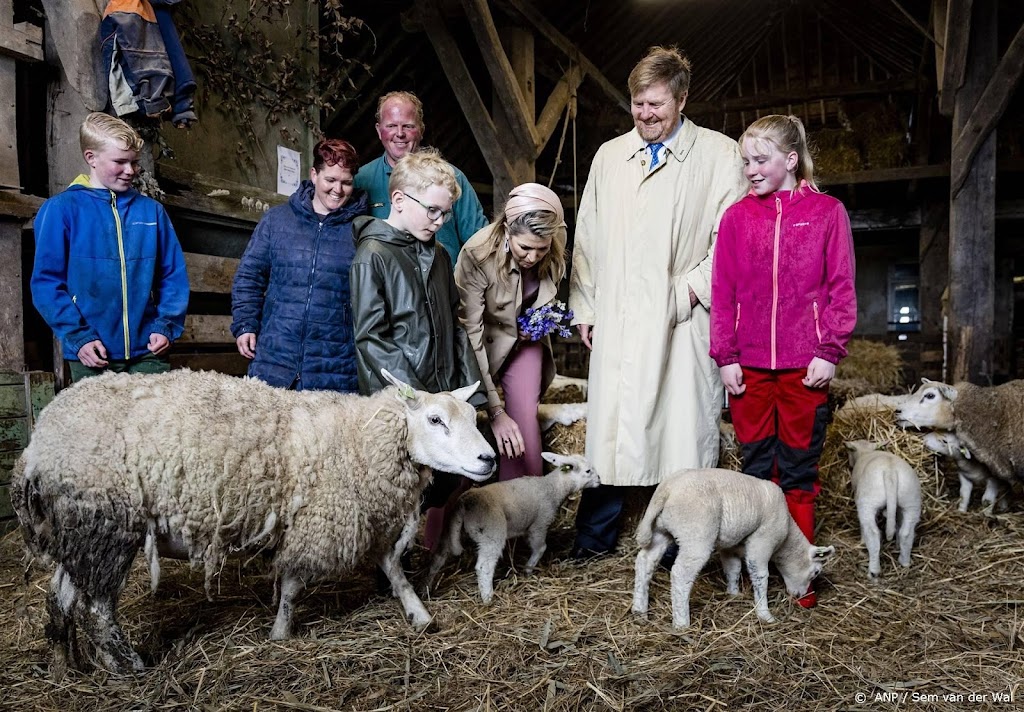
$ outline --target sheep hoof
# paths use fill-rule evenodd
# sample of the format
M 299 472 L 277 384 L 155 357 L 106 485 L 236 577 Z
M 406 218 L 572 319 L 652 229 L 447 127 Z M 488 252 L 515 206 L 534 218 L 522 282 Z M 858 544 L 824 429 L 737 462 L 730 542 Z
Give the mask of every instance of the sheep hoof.
M 774 616 L 769 613 L 765 615 L 758 614 L 759 619 L 763 622 L 769 624 L 773 624 L 777 622 L 777 620 Z

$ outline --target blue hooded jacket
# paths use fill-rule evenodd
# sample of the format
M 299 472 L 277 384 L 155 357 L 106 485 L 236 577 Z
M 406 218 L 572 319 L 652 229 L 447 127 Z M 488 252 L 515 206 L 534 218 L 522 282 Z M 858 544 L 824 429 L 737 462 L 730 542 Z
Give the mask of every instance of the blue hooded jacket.
M 367 194 L 357 190 L 343 207 L 323 217 L 316 214 L 312 205 L 314 185 L 305 180 L 287 203 L 270 209 L 257 226 L 241 260 L 232 286 L 232 332 L 236 339 L 247 332 L 257 334 L 256 355 L 247 373 L 275 386 L 305 390 L 357 391 L 358 386 L 348 272 L 355 252 L 351 220 L 367 211 Z
M 120 193 L 91 187 L 88 176 L 80 175 L 64 192 L 45 201 L 34 220 L 36 254 L 30 286 L 35 306 L 63 345 L 65 358 L 75 361 L 82 346 L 97 339 L 103 342 L 111 359 L 122 360 L 148 354 L 149 334 L 160 333 L 172 341 L 182 335 L 189 296 L 189 286 L 184 257 L 174 230 L 162 204 L 133 190 Z

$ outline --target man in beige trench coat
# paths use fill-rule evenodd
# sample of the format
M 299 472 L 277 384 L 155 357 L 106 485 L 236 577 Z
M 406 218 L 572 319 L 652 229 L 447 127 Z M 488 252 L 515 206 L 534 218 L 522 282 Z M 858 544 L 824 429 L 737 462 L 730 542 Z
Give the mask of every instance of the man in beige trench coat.
M 656 486 L 662 478 L 682 468 L 716 466 L 723 391 L 715 363 L 709 357 L 710 278 L 713 246 L 722 212 L 745 194 L 747 188 L 737 143 L 722 134 L 698 127 L 682 116 L 690 80 L 690 63 L 674 48 L 653 47 L 628 77 L 635 129 L 602 145 L 596 154 L 581 201 L 575 237 L 570 303 L 583 342 L 591 349 L 586 452 L 602 482 L 601 488 L 585 490 L 578 510 L 575 555 L 580 558 L 613 550 L 617 543 L 625 486 Z

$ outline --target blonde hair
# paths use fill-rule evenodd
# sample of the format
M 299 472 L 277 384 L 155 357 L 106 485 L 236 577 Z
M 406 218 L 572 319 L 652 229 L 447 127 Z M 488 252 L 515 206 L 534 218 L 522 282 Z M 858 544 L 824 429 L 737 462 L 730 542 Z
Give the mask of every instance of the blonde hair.
M 691 76 L 691 63 L 675 46 L 670 47 L 654 46 L 649 49 L 645 57 L 638 62 L 631 72 L 628 79 L 628 88 L 633 97 L 654 84 L 666 83 L 674 97 L 679 98 L 688 92 Z
M 510 267 L 513 259 L 511 251 L 505 249 L 505 240 L 515 236 L 530 233 L 541 239 L 551 238 L 550 250 L 537 264 L 537 275 L 542 278 L 547 276 L 557 285 L 564 275 L 566 266 L 566 247 L 567 233 L 563 218 L 551 210 L 538 210 L 521 214 L 507 224 L 504 213 L 497 219 L 490 233 L 490 243 L 487 255 L 498 263 L 497 275 L 504 286 L 508 286 Z
M 784 153 L 795 152 L 798 158 L 796 173 L 797 182 L 805 181 L 814 192 L 820 192 L 813 175 L 813 163 L 806 137 L 805 127 L 797 116 L 769 115 L 756 120 L 744 131 L 739 140 L 741 148 L 746 139 L 751 139 L 760 150 L 769 146 Z
M 122 120 L 102 112 L 93 112 L 86 117 L 80 128 L 80 146 L 83 153 L 88 150 L 97 151 L 110 147 L 115 147 L 140 152 L 143 147 L 143 140 L 135 130 Z
M 385 103 L 392 100 L 399 100 L 410 103 L 413 107 L 420 132 L 423 133 L 425 130 L 423 106 L 422 102 L 416 95 L 411 92 L 403 91 L 393 91 L 385 94 L 379 98 L 376 113 L 376 122 L 381 124 L 382 112 Z
M 389 195 L 397 191 L 422 190 L 438 184 L 449 191 L 453 203 L 461 197 L 461 191 L 453 166 L 445 161 L 437 149 L 428 147 L 402 157 L 393 168 L 389 182 Z

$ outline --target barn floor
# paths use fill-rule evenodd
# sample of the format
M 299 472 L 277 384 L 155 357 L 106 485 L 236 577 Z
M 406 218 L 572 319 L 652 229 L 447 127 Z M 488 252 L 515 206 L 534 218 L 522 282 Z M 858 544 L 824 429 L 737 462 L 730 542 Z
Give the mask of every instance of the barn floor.
M 257 571 L 225 568 L 212 603 L 204 600 L 201 574 L 167 561 L 158 593 L 150 595 L 146 571 L 138 561 L 119 609 L 129 635 L 150 669 L 129 679 L 72 672 L 59 682 L 48 676 L 49 655 L 43 637 L 47 572 L 33 568 L 25 585 L 19 537 L 14 533 L 0 542 L 0 708 L 15 710 L 455 710 L 668 710 L 1012 709 L 1024 696 L 1024 599 L 1020 589 L 1024 518 L 1019 510 L 995 517 L 955 511 L 953 484 L 939 477 L 928 494 L 911 569 L 898 571 L 890 548 L 880 582 L 870 582 L 845 481 L 836 481 L 821 507 L 820 541 L 837 545 L 838 555 L 819 583 L 819 606 L 803 611 L 787 600 L 780 579 L 770 581 L 770 606 L 780 623 L 765 626 L 754 617 L 749 586 L 735 599 L 726 595 L 719 570 L 713 563 L 695 586 L 692 601 L 694 625 L 684 633 L 671 631 L 667 572 L 656 576 L 649 622 L 630 615 L 634 549 L 584 565 L 561 561 L 571 545 L 571 502 L 549 537 L 550 548 L 537 575 L 527 577 L 503 567 L 493 606 L 479 605 L 470 561 L 445 569 L 438 595 L 427 601 L 437 629 L 418 636 L 403 622 L 397 602 L 375 594 L 373 572 L 368 569 L 344 583 L 330 583 L 311 592 L 299 609 L 300 637 L 282 644 L 266 640 L 274 614 L 269 580 Z

